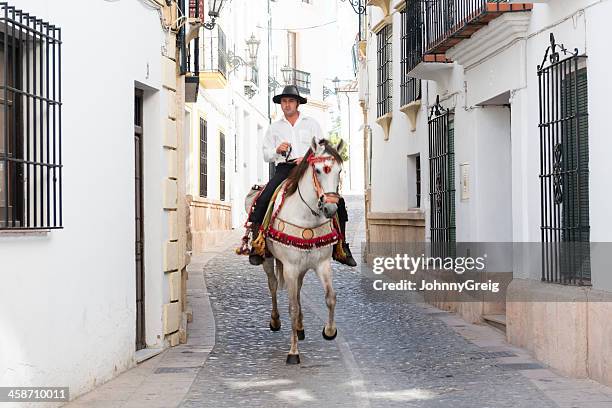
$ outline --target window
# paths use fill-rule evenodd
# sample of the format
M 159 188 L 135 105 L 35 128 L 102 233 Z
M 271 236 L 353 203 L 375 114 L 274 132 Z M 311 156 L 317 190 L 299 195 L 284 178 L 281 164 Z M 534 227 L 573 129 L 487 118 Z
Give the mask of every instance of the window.
M 380 117 L 392 111 L 392 25 L 388 24 L 377 33 L 377 116 Z
M 225 173 L 225 163 L 226 159 L 225 144 L 225 135 L 222 133 L 220 133 L 220 142 L 219 146 L 220 156 L 220 200 L 225 201 L 226 182 Z
M 405 105 L 415 101 L 421 98 L 421 79 L 408 77 L 407 73 L 413 69 L 422 60 L 422 33 L 421 29 L 422 25 L 421 1 L 413 1 L 408 3 L 406 7 L 401 13 L 401 19 L 402 23 L 401 32 L 401 83 L 400 87 L 401 93 L 401 106 Z
M 218 67 L 219 71 L 227 78 L 227 63 L 226 56 L 227 52 L 226 43 L 226 38 L 225 34 L 221 28 L 217 25 L 218 35 L 218 42 L 217 46 L 218 56 Z
M 237 133 L 234 133 L 234 172 L 238 173 L 238 153 L 237 155 L 238 149 L 238 142 Z
M 287 32 L 288 40 L 288 50 L 287 48 L 288 56 L 287 65 L 295 70 L 297 67 L 297 33 L 289 31 Z
M 538 67 L 540 98 L 540 144 L 541 224 L 541 238 L 543 243 L 542 281 L 566 284 L 589 285 L 591 277 L 590 252 L 589 199 L 589 143 L 587 78 L 586 57 L 567 51 L 564 47 L 557 44 L 551 34 L 551 44 L 548 48 L 542 65 Z
M 207 174 L 208 176 L 207 167 L 207 121 L 200 117 L 200 183 L 200 197 L 207 197 L 208 192 L 207 187 Z
M 61 94 L 60 60 L 61 50 L 61 33 L 59 28 L 4 3 L 0 3 L 0 13 L 3 33 L 0 37 L 0 229 L 61 229 L 63 224 L 62 213 Z
M 454 147 L 454 114 L 440 105 L 438 96 L 436 105 L 432 107 L 428 122 L 429 132 L 429 163 L 430 185 L 430 220 L 432 251 L 436 256 L 454 256 L 456 236 L 455 223 L 455 170 Z

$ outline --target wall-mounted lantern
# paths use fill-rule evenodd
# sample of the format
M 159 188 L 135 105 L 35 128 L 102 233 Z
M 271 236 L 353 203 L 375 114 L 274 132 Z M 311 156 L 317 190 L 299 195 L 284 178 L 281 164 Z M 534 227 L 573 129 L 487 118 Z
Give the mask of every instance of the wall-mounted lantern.
M 211 30 L 215 27 L 216 23 L 216 19 L 220 16 L 220 12 L 224 4 L 225 0 L 209 0 L 209 7 L 208 16 L 210 17 L 210 21 L 205 22 L 203 25 L 204 28 Z
M 257 62 L 258 50 L 259 50 L 260 42 L 255 36 L 253 33 L 250 38 L 246 41 L 247 47 L 250 63 L 253 66 L 255 66 Z

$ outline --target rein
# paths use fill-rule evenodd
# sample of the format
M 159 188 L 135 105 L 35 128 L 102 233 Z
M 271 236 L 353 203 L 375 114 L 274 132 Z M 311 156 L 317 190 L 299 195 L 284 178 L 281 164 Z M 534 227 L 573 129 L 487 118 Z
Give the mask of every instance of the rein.
M 297 189 L 300 197 L 302 201 L 308 208 L 310 210 L 312 215 L 318 217 L 320 216 L 320 213 L 312 209 L 309 205 L 304 199 L 302 195 L 300 190 L 299 183 L 298 184 Z

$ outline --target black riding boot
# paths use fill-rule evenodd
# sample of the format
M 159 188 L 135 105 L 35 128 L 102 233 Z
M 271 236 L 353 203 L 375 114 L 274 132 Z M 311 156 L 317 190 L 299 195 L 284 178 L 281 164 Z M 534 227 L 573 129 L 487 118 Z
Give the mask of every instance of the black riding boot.
M 345 241 L 343 244 L 343 249 L 346 255 L 345 259 L 341 259 L 336 256 L 336 250 L 333 254 L 333 259 L 339 262 L 348 266 L 353 267 L 358 266 L 350 251 L 349 244 Z M 346 240 L 346 221 L 339 220 L 339 222 L 342 235 Z
M 252 265 L 257 266 L 263 264 L 264 260 L 264 257 L 256 253 L 255 254 L 255 250 L 252 246 L 249 254 L 249 263 Z M 259 228 L 260 228 L 259 224 L 252 224 L 251 228 L 252 234 L 252 241 L 254 241 L 257 237 L 259 232 Z

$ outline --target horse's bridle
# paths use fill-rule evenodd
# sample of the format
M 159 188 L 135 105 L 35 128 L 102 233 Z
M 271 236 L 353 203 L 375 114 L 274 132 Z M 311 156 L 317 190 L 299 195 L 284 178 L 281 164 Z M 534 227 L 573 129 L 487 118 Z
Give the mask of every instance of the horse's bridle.
M 330 203 L 337 204 L 340 198 L 340 196 L 337 191 L 333 192 L 324 192 L 316 175 L 315 163 L 331 161 L 336 163 L 336 159 L 332 156 L 319 156 L 309 155 L 306 159 L 311 167 L 312 167 L 313 181 L 314 188 L 318 198 L 317 207 L 318 211 L 313 210 L 304 199 L 301 194 L 298 182 L 298 192 L 301 199 L 314 216 L 320 216 L 320 212 L 322 211 L 324 205 Z M 332 165 L 325 165 L 322 170 L 327 174 L 331 171 Z

